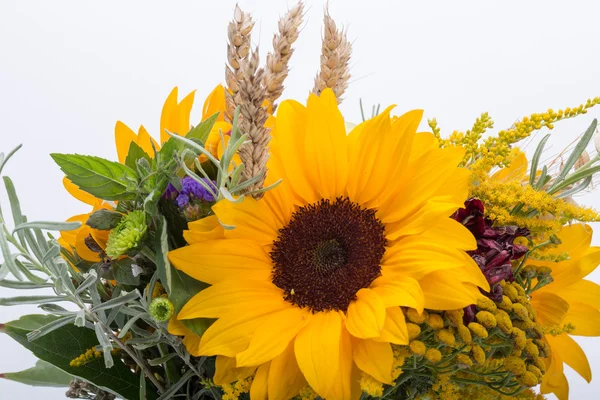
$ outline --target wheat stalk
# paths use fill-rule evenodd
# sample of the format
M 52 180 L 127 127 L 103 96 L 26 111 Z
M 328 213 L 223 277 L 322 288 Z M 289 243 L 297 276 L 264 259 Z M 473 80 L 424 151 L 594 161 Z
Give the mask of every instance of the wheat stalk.
M 335 23 L 326 9 L 324 17 L 324 34 L 322 42 L 322 52 L 320 62 L 320 70 L 315 79 L 314 87 L 312 92 L 317 95 L 327 88 L 331 88 L 334 92 L 339 103 L 341 103 L 343 94 L 347 88 L 350 76 L 349 69 L 349 62 L 351 54 L 351 43 L 348 41 L 346 33 L 338 29 Z
M 245 12 L 236 4 L 233 20 L 229 23 L 227 32 L 228 36 L 227 55 L 228 66 L 226 65 L 225 77 L 228 90 L 226 90 L 226 117 L 230 122 L 235 109 L 233 97 L 239 90 L 237 83 L 242 77 L 243 73 L 241 70 L 242 63 L 248 60 L 250 49 L 251 32 L 254 26 L 254 22 L 250 14 Z
M 273 52 L 268 53 L 267 58 L 263 84 L 266 89 L 266 98 L 272 106 L 274 112 L 276 108 L 275 101 L 281 96 L 284 89 L 283 83 L 289 72 L 288 64 L 294 50 L 291 45 L 297 40 L 299 33 L 299 28 L 302 23 L 304 14 L 304 4 L 300 0 L 297 5 L 287 12 L 278 22 L 278 33 L 273 36 Z

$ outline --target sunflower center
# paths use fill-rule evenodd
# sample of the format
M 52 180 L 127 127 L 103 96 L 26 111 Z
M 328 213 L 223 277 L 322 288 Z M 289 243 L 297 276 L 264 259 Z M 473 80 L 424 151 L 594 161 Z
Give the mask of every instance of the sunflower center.
M 384 225 L 375 215 L 376 210 L 363 208 L 345 197 L 340 197 L 334 201 L 324 200 L 301 208 L 293 214 L 289 224 L 280 230 L 278 238 L 274 241 L 271 256 L 274 265 L 272 279 L 274 284 L 284 291 L 285 300 L 301 307 L 308 307 L 314 312 L 329 310 L 338 310 L 345 311 L 360 289 L 368 287 L 381 273 L 380 262 L 385 250 L 386 241 Z

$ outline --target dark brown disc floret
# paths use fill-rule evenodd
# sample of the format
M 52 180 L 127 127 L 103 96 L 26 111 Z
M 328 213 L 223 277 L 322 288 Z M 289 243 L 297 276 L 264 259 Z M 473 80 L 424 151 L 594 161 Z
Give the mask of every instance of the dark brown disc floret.
M 339 197 L 335 201 L 323 200 L 301 208 L 293 214 L 289 223 L 281 229 L 270 254 L 274 265 L 272 278 L 274 284 L 283 290 L 286 300 L 300 307 L 308 307 L 311 311 L 338 310 L 345 311 L 360 289 L 368 287 L 381 273 L 380 261 L 385 251 L 386 242 L 384 224 L 375 216 L 376 210 L 363 208 L 346 197 Z

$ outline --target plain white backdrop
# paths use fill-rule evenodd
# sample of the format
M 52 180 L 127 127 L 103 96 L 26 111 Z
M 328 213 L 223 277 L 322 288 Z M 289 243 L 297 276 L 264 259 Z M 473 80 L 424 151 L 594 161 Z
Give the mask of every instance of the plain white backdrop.
M 226 50 L 226 26 L 232 15 L 235 1 L 186 1 L 170 2 L 144 1 L 0 1 L 0 151 L 6 152 L 23 142 L 23 146 L 4 172 L 14 180 L 28 219 L 61 220 L 89 210 L 62 189 L 62 174 L 49 156 L 49 152 L 81 153 L 116 159 L 113 127 L 119 118 L 135 130 L 141 123 L 157 138 L 161 106 L 172 87 L 178 85 L 181 93 L 197 90 L 192 122 L 197 123 L 204 98 L 216 84 L 223 81 Z M 366 104 L 397 104 L 397 113 L 423 107 L 427 118 L 436 117 L 444 133 L 469 129 L 480 112 L 488 111 L 496 122 L 496 129 L 508 127 L 516 120 L 531 113 L 577 105 L 600 94 L 599 2 L 589 1 L 486 1 L 330 1 L 329 9 L 336 21 L 346 27 L 354 46 L 351 83 L 341 107 L 348 121 L 360 121 L 359 98 Z M 319 63 L 323 0 L 309 0 L 304 27 L 298 40 L 284 96 L 304 101 L 312 85 Z M 263 57 L 269 49 L 277 20 L 295 2 L 241 0 L 242 9 L 253 12 L 257 22 L 252 42 L 259 45 Z M 0 372 L 18 371 L 34 365 L 34 356 L 4 335 L 0 335 Z M 600 117 L 600 106 L 581 118 L 556 125 L 548 153 L 557 153 L 585 129 L 594 117 Z M 64 389 L 32 388 L 0 379 L 0 399 L 42 398 L 49 400 L 64 398 Z M 570 370 L 571 399 L 593 399 L 600 390 L 600 376 L 589 385 Z M 581 339 L 595 374 L 600 375 L 600 339 Z M 0 308 L 1 322 L 35 311 L 34 307 Z M 584 204 L 600 206 L 600 190 L 577 197 Z M 0 297 L 17 295 L 16 291 L 0 288 Z M 0 199 L 6 209 L 7 200 L 3 190 Z M 600 283 L 600 271 L 590 277 Z M 600 233 L 593 242 L 600 245 Z

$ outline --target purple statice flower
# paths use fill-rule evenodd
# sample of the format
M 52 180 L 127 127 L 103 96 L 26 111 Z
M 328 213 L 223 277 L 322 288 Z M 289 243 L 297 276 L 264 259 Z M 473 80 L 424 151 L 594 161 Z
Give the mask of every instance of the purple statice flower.
M 186 176 L 181 180 L 182 188 L 177 197 L 176 201 L 179 207 L 183 208 L 188 205 L 194 200 L 209 202 L 214 201 L 214 196 L 202 185 L 191 177 Z M 209 187 L 216 187 L 213 181 L 204 178 L 202 179 Z
M 503 293 L 502 288 L 499 284 L 503 279 L 512 283 L 514 279 L 511 262 L 524 256 L 528 250 L 526 246 L 513 243 L 516 238 L 522 236 L 526 237 L 530 236 L 529 230 L 515 226 L 493 226 L 493 221 L 484 216 L 484 206 L 480 199 L 470 199 L 465 202 L 465 208 L 461 208 L 452 217 L 469 229 L 477 241 L 477 250 L 467 252 L 479 266 L 490 285 L 490 293 L 484 294 L 493 300 L 500 301 Z
M 162 196 L 163 198 L 171 200 L 175 200 L 177 197 L 179 193 L 179 192 L 170 182 Z

